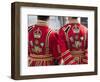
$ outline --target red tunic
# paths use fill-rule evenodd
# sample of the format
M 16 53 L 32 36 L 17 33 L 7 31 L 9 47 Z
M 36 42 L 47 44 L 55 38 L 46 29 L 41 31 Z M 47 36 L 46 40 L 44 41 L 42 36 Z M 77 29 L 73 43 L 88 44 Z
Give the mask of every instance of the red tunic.
M 47 27 L 49 26 L 40 26 L 37 25 L 29 27 L 28 36 L 29 41 L 28 46 L 29 61 L 29 66 L 43 66 L 50 65 L 54 65 L 54 60 L 58 58 L 57 43 L 56 36 L 55 38 L 55 33 L 49 28 Z
M 70 51 L 73 56 L 74 56 L 76 61 L 80 64 L 87 64 L 88 63 L 87 60 L 88 60 L 87 56 L 88 58 L 87 53 L 87 49 L 88 43 L 87 45 L 88 41 L 88 31 L 86 27 L 78 23 L 77 24 L 69 23 L 71 24 L 67 24 L 62 27 L 59 31 L 59 35 L 64 42 L 66 46 Z
M 73 65 L 78 63 L 74 60 L 74 58 L 71 54 L 69 50 L 66 46 L 64 42 L 61 38 L 58 33 L 56 34 L 58 45 L 58 51 L 59 55 L 58 58 L 59 64 L 66 65 Z
M 65 46 L 64 42 L 61 40 L 57 33 L 53 32 L 51 29 L 46 26 L 40 26 L 36 25 L 34 26 L 30 26 L 28 30 L 28 42 L 29 40 L 28 45 L 28 49 L 29 59 L 29 63 L 28 61 L 29 66 L 44 66 L 48 65 L 63 64 L 76 64 L 76 62 L 72 59 L 74 59 L 71 55 L 69 51 Z M 63 63 L 61 62 L 63 59 Z M 55 61 L 56 59 L 56 63 Z

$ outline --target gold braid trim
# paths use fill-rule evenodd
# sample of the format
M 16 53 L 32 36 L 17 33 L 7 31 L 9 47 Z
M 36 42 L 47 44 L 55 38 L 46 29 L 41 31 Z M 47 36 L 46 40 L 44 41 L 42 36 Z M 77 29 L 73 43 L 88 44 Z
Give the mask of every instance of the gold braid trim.
M 64 59 L 64 62 L 71 58 L 73 56 L 69 55 Z
M 65 50 L 67 51 L 63 52 L 61 56 L 63 56 L 70 52 L 69 50 Z
M 53 59 L 53 58 L 52 54 L 48 54 L 42 55 L 31 54 L 30 57 L 31 57 L 33 61 L 52 61 Z
M 69 49 L 70 49 L 69 37 L 68 37 L 68 34 L 71 27 L 70 26 L 69 24 L 66 28 L 63 29 L 64 32 L 66 37 L 67 44 Z M 65 32 L 67 30 L 67 32 Z M 69 28 L 68 28 L 69 27 Z M 68 30 L 67 29 L 68 29 Z
M 52 31 L 51 29 L 47 34 L 45 44 L 45 49 L 46 49 L 45 53 L 48 54 L 49 52 L 49 40 L 50 34 Z

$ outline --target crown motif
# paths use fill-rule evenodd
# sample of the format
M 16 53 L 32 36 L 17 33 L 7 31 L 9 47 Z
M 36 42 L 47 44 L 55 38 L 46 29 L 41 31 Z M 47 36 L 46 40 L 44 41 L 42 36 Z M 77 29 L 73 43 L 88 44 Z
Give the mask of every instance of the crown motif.
M 73 32 L 75 33 L 79 33 L 80 31 L 79 27 L 75 24 L 73 27 Z
M 42 33 L 40 29 L 39 28 L 35 31 L 34 32 L 34 38 L 41 38 Z

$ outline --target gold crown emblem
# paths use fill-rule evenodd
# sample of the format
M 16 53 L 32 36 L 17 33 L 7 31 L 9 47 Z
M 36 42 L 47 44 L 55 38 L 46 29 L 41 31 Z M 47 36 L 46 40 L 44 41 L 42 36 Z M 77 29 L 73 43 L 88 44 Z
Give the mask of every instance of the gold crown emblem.
M 41 38 L 42 33 L 40 29 L 39 28 L 35 31 L 34 32 L 34 38 Z
M 74 25 L 73 32 L 75 33 L 79 33 L 80 31 L 79 27 L 76 25 Z

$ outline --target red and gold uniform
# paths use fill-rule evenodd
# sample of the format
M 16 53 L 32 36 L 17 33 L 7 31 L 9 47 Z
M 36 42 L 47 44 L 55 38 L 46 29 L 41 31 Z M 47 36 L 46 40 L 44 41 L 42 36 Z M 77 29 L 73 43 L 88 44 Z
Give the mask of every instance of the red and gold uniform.
M 74 58 L 71 54 L 67 47 L 66 46 L 64 42 L 58 34 L 56 34 L 58 45 L 58 47 L 57 45 L 59 55 L 58 60 L 58 64 L 67 65 L 72 65 L 77 64 L 77 63 Z
M 75 59 L 76 62 L 77 60 L 78 64 L 87 64 L 88 62 L 88 55 L 87 57 L 88 53 L 87 51 L 88 43 L 87 45 L 88 41 L 88 31 L 86 27 L 78 23 L 71 23 L 64 25 L 59 31 L 59 35 L 64 42 L 67 48 L 70 50 L 72 56 L 73 55 Z
M 57 59 L 58 55 L 57 50 L 57 44 L 55 35 L 53 31 L 46 26 L 39 26 L 37 25 L 29 27 L 29 29 L 28 34 L 29 32 L 28 37 L 29 41 L 28 46 L 29 44 L 28 49 L 29 58 L 31 58 L 29 62 L 29 66 L 41 66 L 52 65 L 54 64 L 54 60 Z
M 30 26 L 28 32 L 28 51 L 29 63 L 28 61 L 29 66 L 45 66 L 50 65 L 61 64 L 60 60 L 61 62 L 62 58 L 65 62 L 62 63 L 64 64 L 76 64 L 76 62 L 74 61 L 72 56 L 71 56 L 69 51 L 65 49 L 67 48 L 64 47 L 64 45 L 60 40 L 57 34 L 54 32 L 47 26 L 33 25 L 35 26 Z M 58 48 L 58 47 L 61 48 L 59 53 Z

